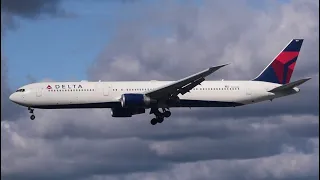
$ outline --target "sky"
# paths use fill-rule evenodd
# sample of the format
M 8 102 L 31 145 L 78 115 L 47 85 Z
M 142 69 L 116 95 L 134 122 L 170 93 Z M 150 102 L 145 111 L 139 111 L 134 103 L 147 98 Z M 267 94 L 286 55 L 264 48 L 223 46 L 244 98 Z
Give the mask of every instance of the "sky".
M 1 179 L 69 179 L 92 180 L 119 180 L 128 179 L 151 180 L 181 179 L 186 180 L 229 179 L 278 179 L 311 180 L 319 178 L 319 82 L 319 2 L 315 0 L 294 0 L 268 1 L 238 0 L 222 1 L 200 0 L 111 0 L 107 1 L 69 0 L 31 0 L 27 1 L 13 0 L 1 0 Z M 109 109 L 69 110 L 35 110 L 36 120 L 30 122 L 27 110 L 10 102 L 7 97 L 17 88 L 28 83 L 37 81 L 124 80 L 176 80 L 202 70 L 209 66 L 227 63 L 232 63 L 208 78 L 212 80 L 249 80 L 259 74 L 288 42 L 294 38 L 305 38 L 292 79 L 312 77 L 310 81 L 301 86 L 301 92 L 293 96 L 259 104 L 233 108 L 208 108 L 172 109 L 173 116 L 159 126 L 151 126 L 149 122 L 151 118 L 148 114 L 140 115 L 127 119 L 112 119 Z
M 3 49 L 10 60 L 8 64 L 9 73 L 8 76 L 10 84 L 13 88 L 17 88 L 22 85 L 29 83 L 27 77 L 32 76 L 35 80 L 40 81 L 45 78 L 54 79 L 58 81 L 74 80 L 78 81 L 83 79 L 87 79 L 86 69 L 97 56 L 97 55 L 108 42 L 109 37 L 112 33 L 112 28 L 114 12 L 118 7 L 120 3 L 103 1 L 101 2 L 91 2 L 87 1 L 79 2 L 71 1 L 62 2 L 62 6 L 77 15 L 63 18 L 56 17 L 51 19 L 43 19 L 35 21 L 29 19 L 17 18 L 17 23 L 19 27 L 13 31 L 9 31 L 2 41 L 3 45 Z

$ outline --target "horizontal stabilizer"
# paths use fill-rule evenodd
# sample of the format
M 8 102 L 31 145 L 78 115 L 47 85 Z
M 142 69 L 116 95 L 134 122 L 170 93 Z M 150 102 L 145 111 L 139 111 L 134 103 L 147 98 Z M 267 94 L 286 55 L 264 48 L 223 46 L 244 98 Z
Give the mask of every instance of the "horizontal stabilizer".
M 301 79 L 293 82 L 292 82 L 282 85 L 271 90 L 268 92 L 276 92 L 285 91 L 290 89 L 294 89 L 293 88 L 302 84 L 311 79 L 310 77 L 308 78 Z

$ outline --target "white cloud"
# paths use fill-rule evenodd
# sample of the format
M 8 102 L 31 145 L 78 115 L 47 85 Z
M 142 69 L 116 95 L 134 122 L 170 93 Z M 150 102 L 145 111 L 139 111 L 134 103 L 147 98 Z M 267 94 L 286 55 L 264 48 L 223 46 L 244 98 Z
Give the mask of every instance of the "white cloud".
M 125 119 L 112 118 L 108 109 L 88 110 L 34 110 L 37 117 L 35 121 L 29 121 L 27 112 L 23 112 L 21 117 L 7 116 L 1 119 L 1 170 L 3 178 L 30 179 L 137 179 L 141 180 L 192 179 L 300 179 L 307 178 L 314 179 L 318 177 L 319 139 L 318 104 L 314 93 L 318 91 L 318 59 L 319 27 L 318 18 L 319 2 L 314 0 L 302 1 L 293 1 L 287 4 L 267 3 L 264 10 L 259 10 L 249 6 L 243 1 L 234 1 L 231 7 L 229 2 L 207 0 L 205 6 L 198 8 L 188 5 L 175 4 L 170 1 L 161 1 L 157 4 L 143 5 L 139 2 L 132 6 L 138 9 L 123 9 L 133 13 L 129 15 L 143 14 L 141 19 L 131 22 L 120 23 L 117 35 L 101 54 L 90 71 L 93 79 L 112 80 L 173 79 L 180 78 L 212 65 L 229 62 L 234 64 L 216 73 L 213 79 L 244 79 L 251 78 L 262 70 L 291 38 L 302 37 L 306 39 L 294 76 L 317 75 L 315 81 L 311 81 L 303 87 L 301 93 L 290 98 L 279 99 L 275 102 L 239 108 L 219 108 L 183 110 L 173 109 L 173 116 L 160 125 L 152 126 L 148 123 L 150 118 L 147 114 Z M 173 34 L 156 37 L 146 35 L 144 29 L 156 28 L 171 25 Z M 15 110 L 6 112 L 14 114 Z

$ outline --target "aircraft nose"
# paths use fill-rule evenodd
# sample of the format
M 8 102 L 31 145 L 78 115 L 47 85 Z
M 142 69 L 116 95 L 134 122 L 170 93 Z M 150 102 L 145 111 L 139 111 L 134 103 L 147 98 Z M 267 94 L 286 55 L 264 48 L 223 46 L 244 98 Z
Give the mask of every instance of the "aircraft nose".
M 18 103 L 18 98 L 16 93 L 14 93 L 10 95 L 9 98 L 11 101 L 16 103 L 17 101 Z

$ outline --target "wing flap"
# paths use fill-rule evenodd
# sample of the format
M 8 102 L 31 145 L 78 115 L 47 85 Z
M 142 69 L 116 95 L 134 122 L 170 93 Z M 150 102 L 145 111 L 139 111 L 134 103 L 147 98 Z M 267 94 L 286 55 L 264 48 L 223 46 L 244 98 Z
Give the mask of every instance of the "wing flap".
M 285 91 L 293 88 L 302 84 L 311 79 L 310 77 L 302 79 L 296 81 L 285 84 L 281 86 L 275 88 L 269 91 L 270 92 L 276 92 Z

